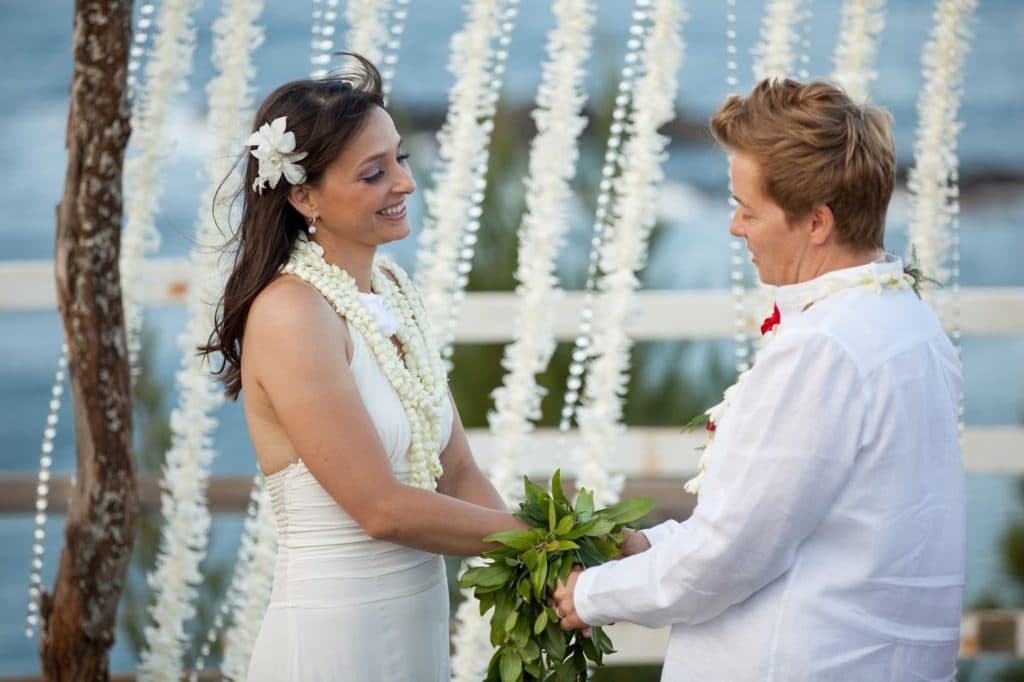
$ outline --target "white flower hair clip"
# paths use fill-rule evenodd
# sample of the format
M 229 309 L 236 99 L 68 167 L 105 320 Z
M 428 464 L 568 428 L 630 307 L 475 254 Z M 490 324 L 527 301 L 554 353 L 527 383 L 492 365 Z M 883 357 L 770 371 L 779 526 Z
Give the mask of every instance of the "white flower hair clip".
M 304 168 L 296 163 L 307 156 L 307 152 L 295 152 L 296 143 L 294 133 L 286 130 L 286 116 L 276 118 L 271 124 L 265 123 L 249 137 L 247 144 L 256 147 L 249 152 L 259 161 L 258 173 L 251 187 L 260 195 L 267 184 L 272 189 L 276 188 L 282 174 L 289 183 L 296 185 L 305 182 L 306 176 Z

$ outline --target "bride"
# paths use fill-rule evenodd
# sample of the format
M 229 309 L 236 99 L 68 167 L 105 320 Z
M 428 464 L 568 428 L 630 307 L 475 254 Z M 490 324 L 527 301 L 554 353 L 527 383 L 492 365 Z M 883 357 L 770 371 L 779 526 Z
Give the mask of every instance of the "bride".
M 380 75 L 366 59 L 353 55 L 358 66 L 348 75 L 287 83 L 269 95 L 257 112 L 247 155 L 236 255 L 209 343 L 200 352 L 222 356 L 219 374 L 232 400 L 244 390 L 244 409 L 252 442 L 271 496 L 279 533 L 273 593 L 251 657 L 248 680 L 449 680 L 448 597 L 442 554 L 475 555 L 491 547 L 480 538 L 495 532 L 521 527 L 476 465 L 446 385 L 445 373 L 419 298 L 403 270 L 376 254 L 377 246 L 404 238 L 411 232 L 404 199 L 416 189 L 401 140 L 383 104 Z

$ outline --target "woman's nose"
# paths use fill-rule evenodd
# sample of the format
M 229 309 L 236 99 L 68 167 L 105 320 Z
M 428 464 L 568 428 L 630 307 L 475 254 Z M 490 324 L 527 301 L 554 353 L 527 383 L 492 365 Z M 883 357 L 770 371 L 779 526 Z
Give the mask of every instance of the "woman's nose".
M 399 171 L 398 178 L 394 188 L 396 192 L 404 194 L 411 194 L 415 192 L 417 186 L 410 169 L 406 166 L 400 166 Z

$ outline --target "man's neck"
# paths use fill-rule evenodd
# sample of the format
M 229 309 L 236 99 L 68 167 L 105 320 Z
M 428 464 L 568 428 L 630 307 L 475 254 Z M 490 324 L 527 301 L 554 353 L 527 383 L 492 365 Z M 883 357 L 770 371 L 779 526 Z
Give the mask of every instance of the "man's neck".
M 882 251 L 876 249 L 852 249 L 840 247 L 832 247 L 823 250 L 820 258 L 811 263 L 804 271 L 800 273 L 799 282 L 809 281 L 833 271 L 864 265 L 876 261 Z

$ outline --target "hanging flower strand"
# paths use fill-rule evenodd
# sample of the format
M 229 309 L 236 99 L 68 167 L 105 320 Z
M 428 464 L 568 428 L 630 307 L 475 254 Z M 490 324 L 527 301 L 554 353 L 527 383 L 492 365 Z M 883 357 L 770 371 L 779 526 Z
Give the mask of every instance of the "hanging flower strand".
M 770 0 L 765 8 L 760 41 L 751 51 L 754 56 L 753 73 L 756 81 L 772 77 L 787 77 L 793 73 L 796 60 L 796 47 L 799 41 L 799 34 L 797 28 L 801 18 L 800 5 L 802 0 Z
M 144 67 L 145 79 L 132 105 L 132 146 L 135 151 L 126 159 L 123 179 L 125 204 L 124 209 L 125 222 L 121 240 L 120 265 L 125 321 L 126 340 L 133 377 L 137 374 L 143 322 L 143 298 L 146 267 L 145 258 L 156 253 L 162 240 L 153 220 L 164 184 L 159 179 L 161 166 L 167 156 L 168 146 L 164 129 L 173 96 L 187 86 L 187 76 L 191 70 L 196 33 L 192 16 L 199 4 L 198 0 L 168 0 L 161 3 L 155 20 L 156 28 L 150 55 Z
M 634 107 L 627 125 L 632 133 L 622 154 L 623 170 L 615 182 L 618 201 L 613 210 L 614 226 L 601 252 L 601 277 L 594 311 L 593 358 L 586 376 L 584 403 L 578 411 L 580 442 L 574 450 L 574 461 L 578 462 L 577 485 L 592 490 L 598 507 L 612 504 L 618 499 L 623 477 L 608 474 L 608 460 L 622 431 L 622 397 L 626 390 L 631 343 L 624 330 L 639 282 L 637 275 L 644 265 L 650 233 L 656 219 L 657 192 L 663 177 L 661 166 L 669 139 L 657 130 L 675 117 L 676 76 L 683 60 L 682 26 L 687 16 L 678 0 L 657 0 L 651 4 L 652 29 L 645 39 L 642 57 L 643 73 L 635 85 Z
M 214 143 L 207 158 L 206 177 L 209 183 L 201 198 L 196 231 L 196 246 L 190 254 L 191 284 L 187 301 L 188 321 L 178 340 L 182 355 L 181 366 L 177 374 L 178 404 L 171 414 L 172 445 L 166 455 L 161 496 L 162 525 L 160 546 L 155 567 L 146 580 L 156 594 L 150 612 L 154 622 L 145 629 L 146 642 L 139 666 L 140 675 L 153 680 L 180 680 L 184 667 L 185 623 L 194 616 L 197 587 L 202 581 L 200 566 L 206 552 L 211 517 L 205 499 L 213 456 L 212 437 L 216 421 L 210 414 L 223 401 L 221 391 L 195 349 L 206 342 L 213 327 L 214 310 L 210 302 L 217 300 L 223 288 L 217 246 L 224 240 L 208 207 L 215 205 L 220 223 L 225 224 L 225 206 L 213 203 L 217 187 L 231 169 L 231 159 L 242 135 L 239 125 L 249 114 L 252 104 L 251 80 L 255 72 L 250 59 L 251 52 L 263 39 L 262 31 L 256 24 L 263 3 L 252 0 L 228 0 L 214 26 L 213 61 L 218 73 L 206 87 L 210 105 L 208 125 L 214 134 Z
M 924 82 L 917 101 L 918 129 L 914 149 L 915 162 L 908 175 L 909 207 L 908 225 L 909 239 L 908 250 L 913 248 L 920 262 L 921 269 L 943 284 L 949 280 L 951 273 L 946 261 L 951 245 L 950 227 L 959 209 L 958 192 L 957 136 L 962 126 L 957 120 L 963 80 L 963 65 L 970 35 L 968 26 L 978 4 L 977 0 L 940 0 L 933 15 L 935 23 L 922 55 Z
M 506 370 L 501 386 L 494 390 L 495 410 L 489 414 L 490 431 L 496 436 L 495 464 L 487 474 L 506 503 L 513 507 L 522 497 L 521 456 L 534 422 L 539 418 L 543 391 L 537 382 L 537 375 L 546 369 L 555 347 L 553 297 L 559 293 L 556 269 L 558 254 L 568 227 L 566 211 L 579 152 L 577 143 L 587 121 L 581 110 L 587 98 L 583 82 L 594 20 L 592 0 L 556 0 L 552 8 L 557 24 L 548 36 L 547 53 L 533 116 L 539 129 L 531 144 L 528 177 L 526 181 L 526 209 L 519 230 L 519 255 L 516 273 L 517 285 L 516 338 L 505 347 L 502 365 Z M 489 628 L 474 599 L 466 599 L 457 609 L 452 662 L 453 681 L 472 682 L 484 678 L 490 655 Z M 468 598 L 473 590 L 465 589 Z
M 442 353 L 447 362 L 451 356 L 451 342 L 466 284 L 479 228 L 490 137 L 504 72 L 504 64 L 519 0 L 478 0 L 467 6 L 468 16 L 464 28 L 453 37 L 448 69 L 456 78 L 449 95 L 448 115 L 438 136 L 440 161 L 433 177 L 433 188 L 425 192 L 427 212 L 420 238 L 417 259 L 417 282 L 428 312 L 432 316 Z
M 382 49 L 387 41 L 389 32 L 386 22 L 389 15 L 391 0 L 348 0 L 346 7 L 345 16 L 348 27 L 345 45 L 348 50 L 360 54 L 376 65 L 381 62 Z
M 842 7 L 839 36 L 834 53 L 834 70 L 831 78 L 856 102 L 862 102 L 867 98 L 869 85 L 879 75 L 873 68 L 877 50 L 878 40 L 885 24 L 885 0 L 845 0 Z

